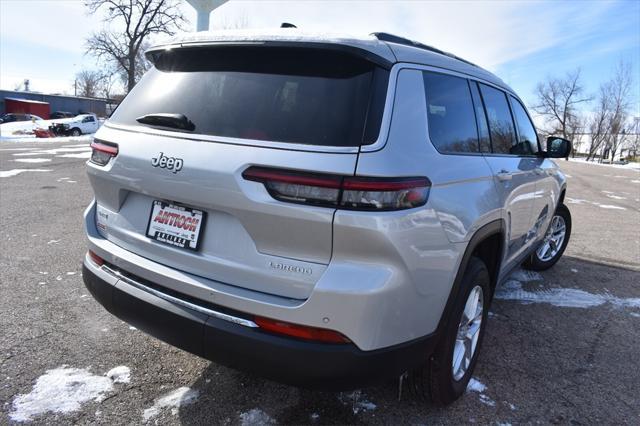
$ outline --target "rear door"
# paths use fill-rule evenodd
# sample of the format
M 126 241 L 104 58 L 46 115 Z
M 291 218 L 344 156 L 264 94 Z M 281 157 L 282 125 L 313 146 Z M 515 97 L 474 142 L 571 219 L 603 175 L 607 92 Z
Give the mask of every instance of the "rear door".
M 505 251 L 505 265 L 509 265 L 516 261 L 530 245 L 534 235 L 532 235 L 532 213 L 536 195 L 537 168 L 536 157 L 531 155 L 529 145 L 519 142 L 510 107 L 506 93 L 494 87 L 478 83 L 476 87 L 472 87 L 475 99 L 483 103 L 485 109 L 475 108 L 482 115 L 478 120 L 488 123 L 489 147 L 485 147 L 485 157 L 494 174 L 494 182 L 503 206 L 504 218 L 507 230 L 507 247 Z
M 371 114 L 371 103 L 386 96 L 386 85 L 382 94 L 372 94 L 373 81 L 388 78 L 388 72 L 365 60 L 338 52 L 305 49 L 244 47 L 214 50 L 177 50 L 157 60 L 156 65 L 137 85 L 95 137 L 118 147 L 118 155 L 105 167 L 89 164 L 89 174 L 96 194 L 98 228 L 105 238 L 126 249 L 164 265 L 235 286 L 296 299 L 307 298 L 331 257 L 333 208 L 277 201 L 271 196 L 264 184 L 244 179 L 242 173 L 252 166 L 353 176 L 360 144 L 374 142 L 380 129 L 381 114 Z M 159 203 L 175 206 L 166 214 L 178 214 L 175 209 L 183 209 L 190 225 L 199 210 L 201 223 L 196 250 L 178 247 L 151 237 L 147 231 L 159 212 L 151 210 Z M 174 128 L 169 125 L 141 125 L 137 118 L 155 114 L 181 114 L 196 127 L 192 132 Z

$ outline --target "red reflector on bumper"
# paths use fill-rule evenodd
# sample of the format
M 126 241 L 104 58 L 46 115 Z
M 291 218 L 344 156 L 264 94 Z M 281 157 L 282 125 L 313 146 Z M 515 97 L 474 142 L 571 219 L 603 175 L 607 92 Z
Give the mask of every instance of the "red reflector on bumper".
M 90 258 L 93 263 L 100 267 L 101 266 L 104 264 L 104 260 L 99 256 L 95 253 L 93 251 L 89 250 L 88 253 Z
M 329 343 L 350 343 L 349 339 L 336 331 L 319 328 L 300 325 L 290 323 L 261 317 L 255 317 L 254 321 L 260 328 L 274 333 L 281 334 L 306 340 Z

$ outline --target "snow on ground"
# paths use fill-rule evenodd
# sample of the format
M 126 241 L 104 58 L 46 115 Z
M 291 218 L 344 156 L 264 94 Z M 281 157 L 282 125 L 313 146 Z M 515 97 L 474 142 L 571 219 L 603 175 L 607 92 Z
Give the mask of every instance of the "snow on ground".
M 591 161 L 587 162 L 584 158 L 577 157 L 575 158 L 569 158 L 569 162 L 574 162 L 592 165 L 609 167 L 640 171 L 640 163 L 636 163 L 632 162 L 625 164 L 603 164 L 596 161 Z
M 9 416 L 13 421 L 22 422 L 33 420 L 33 418 L 48 412 L 64 414 L 79 410 L 82 404 L 92 400 L 101 401 L 109 391 L 113 391 L 113 383 L 126 383 L 121 381 L 126 370 L 127 383 L 129 379 L 129 368 L 124 366 L 116 367 L 104 376 L 91 374 L 88 369 L 71 368 L 64 365 L 61 367 L 47 371 L 38 378 L 30 393 L 18 395 L 14 398 Z
M 24 172 L 48 172 L 53 171 L 50 169 L 11 169 L 13 170 L 1 171 L 0 172 L 0 178 L 16 176 L 17 175 Z
M 272 418 L 266 413 L 259 409 L 255 408 L 247 412 L 240 413 L 240 424 L 243 426 L 256 426 L 276 424 L 276 421 Z
M 63 142 L 69 143 L 78 142 L 83 142 L 90 143 L 93 138 L 93 134 L 89 134 L 73 137 L 75 136 L 67 136 L 48 138 L 36 138 L 33 134 L 21 135 L 6 134 L 4 130 L 0 130 L 0 142 L 40 143 Z M 0 125 L 0 127 L 7 125 L 15 123 L 5 123 L 7 124 Z
M 589 308 L 603 305 L 608 303 L 616 307 L 623 308 L 640 309 L 640 298 L 620 298 L 608 293 L 597 294 L 588 292 L 584 290 L 572 288 L 542 288 L 527 290 L 523 289 L 523 283 L 531 281 L 542 281 L 542 276 L 535 272 L 518 270 L 501 285 L 496 290 L 494 298 L 502 300 L 509 300 L 518 301 L 522 303 L 544 303 L 559 307 L 580 308 Z
M 603 204 L 596 202 L 583 199 L 579 199 L 568 197 L 566 197 L 567 203 L 570 204 L 588 204 L 596 206 L 605 209 L 627 210 L 626 209 L 625 207 L 607 204 Z M 615 198 L 613 197 L 608 197 L 611 198 Z
M 480 393 L 484 392 L 487 388 L 483 383 L 478 380 L 474 378 L 471 378 L 468 384 L 467 388 L 467 392 L 476 392 Z
M 495 408 L 496 402 L 484 393 L 488 387 L 478 380 L 472 377 L 469 382 L 467 386 L 466 392 L 475 392 L 479 394 L 479 401 L 484 404 Z
M 38 158 L 20 158 L 22 159 L 18 159 L 12 160 L 16 162 L 31 163 L 39 163 L 50 162 L 51 160 L 52 159 Z
M 173 415 L 178 414 L 180 406 L 187 405 L 194 403 L 198 398 L 199 392 L 188 387 L 181 387 L 170 392 L 155 400 L 153 406 L 150 407 L 144 410 L 143 415 L 143 419 L 145 422 L 160 414 L 163 409 L 170 408 Z
M 361 412 L 371 411 L 376 409 L 377 405 L 367 400 L 364 394 L 359 390 L 351 392 L 344 392 L 340 393 L 338 397 L 341 403 L 346 406 L 351 405 L 354 414 Z
M 111 379 L 115 383 L 130 383 L 130 371 L 129 367 L 125 366 L 119 366 L 109 370 L 106 374 L 106 376 Z

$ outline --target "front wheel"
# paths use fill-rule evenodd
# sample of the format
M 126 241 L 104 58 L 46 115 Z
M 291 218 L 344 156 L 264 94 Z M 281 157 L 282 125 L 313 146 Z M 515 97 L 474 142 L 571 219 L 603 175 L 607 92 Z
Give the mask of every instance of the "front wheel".
M 570 237 L 572 224 L 570 211 L 564 204 L 560 204 L 553 216 L 548 230 L 543 240 L 535 251 L 525 262 L 523 266 L 527 269 L 538 271 L 546 270 L 550 268 L 560 259 L 566 248 Z
M 489 273 L 483 261 L 476 257 L 472 257 L 466 269 L 449 318 L 444 319 L 447 324 L 444 329 L 443 335 L 427 365 L 411 374 L 410 378 L 413 388 L 424 397 L 429 397 L 433 402 L 444 405 L 452 403 L 464 393 L 473 373 L 477 360 L 485 329 L 490 301 L 491 287 Z
M 82 134 L 80 130 L 81 129 L 75 128 L 74 127 L 71 131 L 71 136 L 72 136 L 76 137 L 81 135 Z

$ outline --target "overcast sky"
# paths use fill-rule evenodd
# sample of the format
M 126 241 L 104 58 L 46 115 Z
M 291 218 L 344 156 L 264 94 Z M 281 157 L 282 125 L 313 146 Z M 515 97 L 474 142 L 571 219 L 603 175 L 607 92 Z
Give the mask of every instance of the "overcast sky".
M 529 106 L 534 102 L 533 94 L 536 83 L 548 75 L 562 75 L 580 66 L 585 86 L 589 92 L 595 92 L 602 81 L 606 80 L 618 61 L 623 59 L 632 63 L 635 77 L 634 85 L 635 115 L 640 115 L 640 0 L 602 1 L 464 1 L 460 2 L 420 1 L 257 1 L 231 0 L 211 14 L 211 28 L 242 22 L 251 28 L 278 27 L 281 22 L 291 22 L 304 29 L 362 34 L 384 31 L 414 39 L 454 53 L 494 72 L 514 88 Z M 73 93 L 73 75 L 82 69 L 98 68 L 93 57 L 85 54 L 85 39 L 102 25 L 99 16 L 88 16 L 81 0 L 0 0 L 0 88 L 13 89 L 26 78 L 30 78 L 32 91 Z M 196 14 L 186 3 L 181 7 L 190 23 L 187 30 L 194 31 Z

